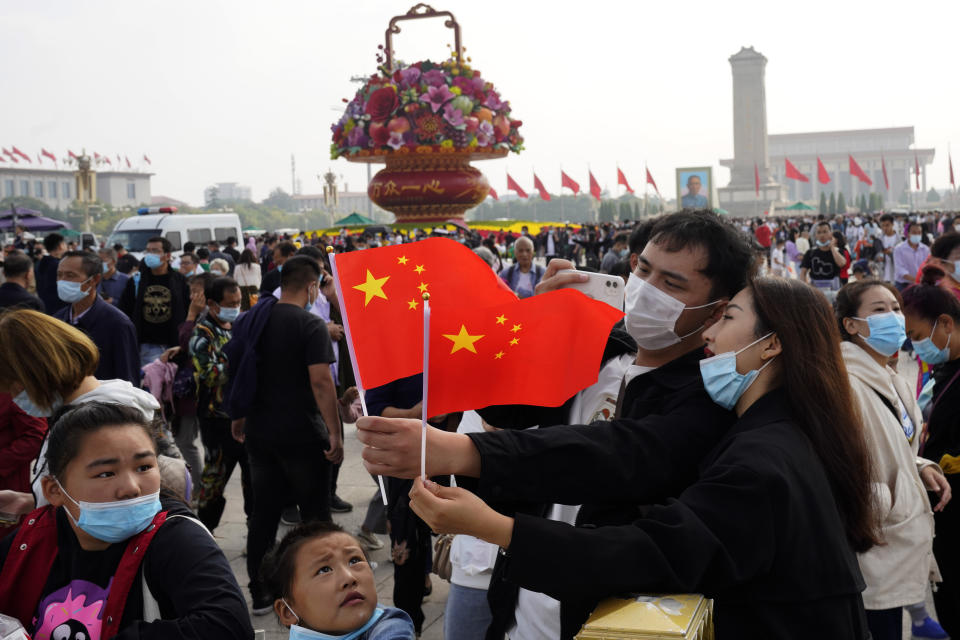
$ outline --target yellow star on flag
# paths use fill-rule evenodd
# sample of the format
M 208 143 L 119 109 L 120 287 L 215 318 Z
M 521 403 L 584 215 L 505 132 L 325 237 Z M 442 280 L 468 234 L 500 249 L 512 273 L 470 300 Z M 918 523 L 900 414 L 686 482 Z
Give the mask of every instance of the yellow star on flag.
M 497 324 L 502 325 L 506 322 L 507 318 L 502 314 L 501 315 L 495 318 Z
M 388 299 L 383 290 L 384 285 L 391 276 L 386 276 L 382 278 L 375 278 L 368 269 L 366 272 L 366 280 L 363 284 L 355 285 L 353 288 L 363 292 L 365 296 L 364 306 L 366 307 L 371 301 L 375 297 L 381 298 L 386 300 Z
M 505 352 L 501 351 L 494 355 L 495 359 L 502 359 L 504 355 L 504 353 Z
M 476 354 L 477 352 L 473 344 L 485 336 L 479 335 L 471 336 L 468 332 L 465 325 L 461 325 L 459 333 L 455 335 L 451 334 L 443 334 L 444 337 L 452 341 L 453 345 L 450 353 L 453 354 L 459 350 L 464 349 Z
M 518 344 L 519 340 L 516 338 L 515 338 L 511 340 L 509 344 L 512 346 Z
M 407 303 L 409 307 L 410 310 L 416 310 L 418 306 L 418 301 L 415 299 L 413 299 Z
M 513 332 L 515 333 L 521 330 L 521 328 L 522 328 L 520 324 L 514 324 L 511 330 L 511 332 Z
M 402 265 L 406 265 L 409 260 L 406 256 L 400 256 L 402 257 L 398 257 L 398 264 Z
M 418 286 L 419 291 L 422 293 L 426 292 L 428 288 L 429 284 L 421 282 Z
M 417 265 L 414 270 L 419 274 L 422 274 L 423 271 L 425 271 L 425 269 L 423 265 Z

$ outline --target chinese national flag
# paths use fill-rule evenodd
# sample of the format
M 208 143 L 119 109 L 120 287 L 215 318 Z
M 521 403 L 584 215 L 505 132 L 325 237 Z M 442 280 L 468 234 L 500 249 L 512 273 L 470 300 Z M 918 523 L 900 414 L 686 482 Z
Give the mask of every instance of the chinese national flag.
M 27 162 L 32 164 L 32 161 L 30 157 L 15 146 L 13 146 L 12 149 L 13 153 L 18 155 L 22 158 L 26 160 Z
M 42 156 L 47 157 L 56 163 L 57 161 L 56 156 L 44 148 L 42 148 L 41 153 Z
M 915 180 L 916 190 L 920 190 L 920 167 L 918 157 L 915 153 Z M 14 146 L 14 152 L 16 149 Z
M 589 173 L 590 187 L 590 191 L 591 195 L 599 201 L 601 198 L 601 188 L 599 184 L 596 180 L 591 171 Z
M 561 171 L 561 186 L 571 189 L 575 195 L 579 193 L 580 187 L 578 183 L 568 176 L 565 172 Z
M 73 152 L 69 150 L 68 151 L 68 157 L 75 160 L 78 159 L 78 156 Z
M 507 186 L 508 190 L 512 190 L 516 192 L 520 197 L 524 198 L 528 198 L 528 195 L 512 177 L 507 173 Z
M 493 198 L 493 199 L 498 201 L 499 197 L 495 189 L 491 186 L 489 189 L 488 195 Z
M 6 162 L 6 161 L 1 155 L 0 158 L 0 162 Z
M 755 163 L 755 192 L 758 197 L 760 193 L 760 183 L 759 172 L 757 163 Z
M 868 185 L 872 186 L 872 181 L 862 169 L 852 156 L 853 155 L 848 155 L 849 161 L 849 171 L 851 175 L 858 178 L 862 182 Z
M 646 183 L 652 185 L 654 188 L 659 197 L 659 191 L 657 186 L 652 175 L 649 171 L 649 169 L 646 169 Z
M 818 176 L 818 182 L 821 184 L 826 184 L 830 182 L 830 177 L 822 162 L 818 156 L 817 160 Z
M 518 299 L 482 259 L 462 244 L 446 238 L 433 238 L 418 242 L 340 254 L 335 257 L 337 290 L 343 312 L 344 325 L 357 363 L 356 375 L 366 390 L 397 379 L 420 373 L 423 369 L 423 293 L 430 293 L 432 303 L 461 305 L 468 299 L 470 305 L 487 306 L 508 304 Z
M 551 200 L 550 194 L 536 174 L 534 172 L 534 188 L 538 190 L 541 199 L 547 201 Z
M 624 186 L 629 193 L 634 193 L 634 190 L 630 186 L 624 173 L 617 167 L 618 180 L 618 184 Z
M 951 186 L 955 188 L 954 174 L 952 164 L 952 158 L 948 152 L 949 177 Z
M 144 154 L 143 159 L 147 164 L 152 164 L 152 163 L 147 155 Z
M 605 346 L 612 326 L 623 316 L 622 312 L 571 289 L 560 289 L 548 293 L 494 305 L 479 304 L 472 295 L 465 303 L 431 305 L 427 413 L 433 415 L 503 404 L 529 404 L 543 406 L 558 406 L 579 391 L 596 382 Z
M 785 158 L 786 166 L 786 171 L 785 175 L 787 179 L 791 179 L 796 180 L 803 182 L 809 182 L 809 178 L 803 174 L 790 162 L 788 158 Z
M 882 159 L 882 171 L 884 180 L 885 190 L 889 191 L 889 183 L 886 166 L 885 165 L 885 159 L 882 155 L 881 161 Z
M 129 159 L 126 155 L 124 158 L 125 159 L 127 168 L 131 168 L 131 164 Z

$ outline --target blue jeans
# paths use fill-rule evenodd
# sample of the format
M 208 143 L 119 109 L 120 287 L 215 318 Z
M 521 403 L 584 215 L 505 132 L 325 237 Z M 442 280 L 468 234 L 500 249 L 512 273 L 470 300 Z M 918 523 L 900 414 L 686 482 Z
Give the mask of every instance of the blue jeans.
M 488 628 L 492 620 L 492 616 L 487 599 L 487 590 L 466 587 L 451 583 L 444 616 L 444 640 L 484 640 Z
M 141 367 L 144 367 L 160 357 L 168 347 L 164 345 L 144 343 L 140 345 L 140 359 Z

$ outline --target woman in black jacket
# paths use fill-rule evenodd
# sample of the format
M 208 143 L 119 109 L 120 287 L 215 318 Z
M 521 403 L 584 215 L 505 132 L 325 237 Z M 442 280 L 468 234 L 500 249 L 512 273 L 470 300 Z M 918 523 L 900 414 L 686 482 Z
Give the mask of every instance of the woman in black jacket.
M 717 404 L 734 410 L 739 419 L 700 465 L 700 477 L 676 498 L 646 509 L 642 517 L 629 524 L 585 529 L 520 514 L 512 519 L 495 512 L 470 492 L 415 482 L 410 505 L 436 531 L 471 534 L 501 546 L 509 558 L 506 579 L 559 599 L 589 595 L 597 600 L 626 592 L 702 592 L 715 600 L 716 638 L 864 638 L 869 637 L 860 592 L 864 587 L 854 552 L 867 550 L 877 541 L 870 501 L 868 456 L 839 349 L 839 334 L 829 305 L 820 292 L 794 280 L 758 279 L 734 297 L 721 321 L 704 332 L 709 351 L 719 354 L 700 363 L 706 390 Z M 429 474 L 457 473 L 481 477 L 480 492 L 492 493 L 509 479 L 513 465 L 538 465 L 552 456 L 549 446 L 534 451 L 524 445 L 529 438 L 522 432 L 462 436 L 431 431 L 428 436 Z M 419 423 L 368 418 L 360 422 L 370 471 L 412 476 L 417 474 Z M 601 468 L 567 470 L 597 488 L 597 502 L 607 493 L 603 476 L 614 472 Z M 608 487 L 622 502 L 633 487 Z M 616 467 L 624 452 L 610 451 L 610 467 Z M 638 469 L 638 496 L 645 480 Z M 577 629 L 564 629 L 563 637 L 572 637 Z M 565 502 L 565 495 L 552 495 L 554 502 Z M 670 445 L 680 451 L 685 443 L 677 441 Z

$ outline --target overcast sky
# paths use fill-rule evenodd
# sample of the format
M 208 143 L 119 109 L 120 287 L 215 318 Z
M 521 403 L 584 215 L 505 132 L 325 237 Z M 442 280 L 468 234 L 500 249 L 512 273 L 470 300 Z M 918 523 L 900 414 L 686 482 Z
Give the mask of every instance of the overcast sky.
M 586 188 L 588 164 L 603 186 L 615 189 L 617 162 L 640 193 L 646 163 L 665 194 L 673 194 L 673 169 L 680 166 L 713 165 L 723 186 L 729 175 L 717 162 L 733 152 L 730 56 L 749 44 L 768 57 L 766 88 L 769 133 L 779 133 L 914 125 L 917 146 L 937 149 L 927 184 L 947 188 L 947 147 L 952 141 L 960 151 L 960 81 L 957 74 L 960 1 L 899 2 L 812 1 L 797 3 L 689 1 L 681 2 L 462 0 L 435 0 L 433 6 L 455 12 L 472 64 L 510 101 L 526 141 L 523 154 L 477 164 L 497 190 L 505 191 L 505 171 L 530 188 L 534 168 L 551 192 L 559 192 L 560 165 Z M 317 175 L 331 168 L 355 191 L 365 186 L 365 167 L 329 159 L 330 127 L 356 90 L 350 76 L 375 72 L 377 50 L 390 17 L 405 12 L 414 2 L 316 0 L 310 1 L 169 0 L 164 2 L 2 0 L 0 7 L 0 146 L 15 145 L 34 156 L 43 146 L 62 157 L 68 149 L 141 158 L 145 152 L 153 162 L 152 191 L 199 205 L 205 187 L 217 181 L 251 185 L 256 201 L 278 186 L 291 191 L 290 156 L 294 153 L 303 194 L 321 191 Z M 439 20 L 407 23 L 393 43 L 398 56 L 408 61 L 445 58 L 453 35 Z

